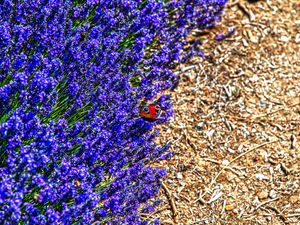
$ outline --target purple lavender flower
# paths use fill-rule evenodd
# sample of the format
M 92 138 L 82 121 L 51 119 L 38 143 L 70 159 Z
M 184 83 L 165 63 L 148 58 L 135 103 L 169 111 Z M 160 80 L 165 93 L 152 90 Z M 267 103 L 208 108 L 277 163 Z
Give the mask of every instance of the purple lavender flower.
M 231 36 L 236 32 L 236 28 L 234 27 L 230 27 L 232 28 L 229 28 L 228 32 L 224 34 L 225 33 L 220 33 L 216 35 L 216 39 L 217 41 L 221 41 Z
M 158 133 L 154 125 L 167 121 L 173 113 L 170 97 L 164 95 L 155 101 L 165 112 L 164 117 L 152 124 L 137 117 L 141 101 L 152 101 L 160 93 L 172 87 L 175 77 L 171 70 L 180 62 L 183 40 L 193 28 L 203 29 L 211 27 L 219 17 L 227 0 L 170 0 L 166 1 L 116 0 L 19 1 L 3 0 L 0 5 L 0 147 L 0 224 L 86 224 L 97 223 L 138 225 L 159 224 L 158 220 L 152 222 L 145 221 L 138 215 L 143 206 L 148 204 L 147 211 L 153 211 L 156 204 L 152 206 L 147 203 L 149 199 L 154 198 L 159 191 L 161 178 L 165 175 L 165 171 L 150 167 L 148 163 L 170 157 L 169 144 L 158 146 L 153 142 Z

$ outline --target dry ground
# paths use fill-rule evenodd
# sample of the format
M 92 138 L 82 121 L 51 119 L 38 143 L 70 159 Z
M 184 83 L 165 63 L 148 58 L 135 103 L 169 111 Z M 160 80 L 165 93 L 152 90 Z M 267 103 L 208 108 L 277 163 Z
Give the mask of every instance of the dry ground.
M 184 225 L 205 224 L 300 224 L 300 23 L 300 0 L 262 0 L 252 4 L 245 0 L 229 1 L 222 21 L 208 35 L 199 37 L 197 31 L 190 39 L 205 38 L 203 49 L 207 58 L 194 57 L 188 64 L 181 65 L 181 81 L 173 94 L 175 113 L 174 120 L 167 126 L 163 126 L 160 141 L 173 140 L 173 159 L 163 162 L 160 166 L 168 169 L 169 173 L 159 196 L 164 200 L 161 206 L 150 218 L 160 217 L 163 225 L 172 224 Z M 225 31 L 232 26 L 236 26 L 236 34 L 220 42 L 215 41 L 216 32 Z

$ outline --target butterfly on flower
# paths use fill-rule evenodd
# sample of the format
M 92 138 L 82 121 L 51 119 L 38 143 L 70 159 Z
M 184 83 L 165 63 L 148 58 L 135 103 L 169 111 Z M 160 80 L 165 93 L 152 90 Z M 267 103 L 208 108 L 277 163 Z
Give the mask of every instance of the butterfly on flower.
M 147 106 L 142 107 L 139 113 L 139 116 L 143 119 L 149 122 L 153 122 L 159 119 L 160 115 L 161 115 L 162 111 L 159 105 L 155 104 L 150 104 Z

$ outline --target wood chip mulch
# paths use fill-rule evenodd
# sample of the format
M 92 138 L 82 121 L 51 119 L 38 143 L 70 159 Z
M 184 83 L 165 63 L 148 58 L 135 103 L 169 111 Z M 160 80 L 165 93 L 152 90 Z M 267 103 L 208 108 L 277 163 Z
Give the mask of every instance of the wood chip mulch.
M 159 196 L 163 201 L 157 211 L 147 217 L 151 219 L 159 217 L 163 225 L 174 224 L 182 225 L 207 224 L 300 224 L 300 22 L 300 0 L 267 0 L 255 1 L 237 0 L 228 2 L 222 21 L 206 34 L 194 32 L 189 39 L 203 40 L 202 48 L 206 55 L 204 58 L 195 57 L 179 68 L 181 81 L 173 93 L 175 114 L 170 124 L 162 126 L 160 142 L 173 141 L 173 159 L 162 162 L 159 166 L 168 170 L 168 175 L 163 182 L 163 187 Z M 236 28 L 236 33 L 220 42 L 215 40 L 216 34 L 221 32 L 226 33 L 231 26 Z

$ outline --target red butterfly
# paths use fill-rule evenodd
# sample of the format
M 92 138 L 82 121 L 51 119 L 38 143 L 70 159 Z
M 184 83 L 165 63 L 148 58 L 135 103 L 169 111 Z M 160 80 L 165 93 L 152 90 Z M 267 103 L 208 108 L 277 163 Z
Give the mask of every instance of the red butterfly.
M 150 105 L 143 107 L 141 111 L 139 113 L 140 117 L 145 120 L 151 122 L 153 122 L 159 119 L 160 116 L 162 111 L 159 105 L 154 104 L 150 104 Z

